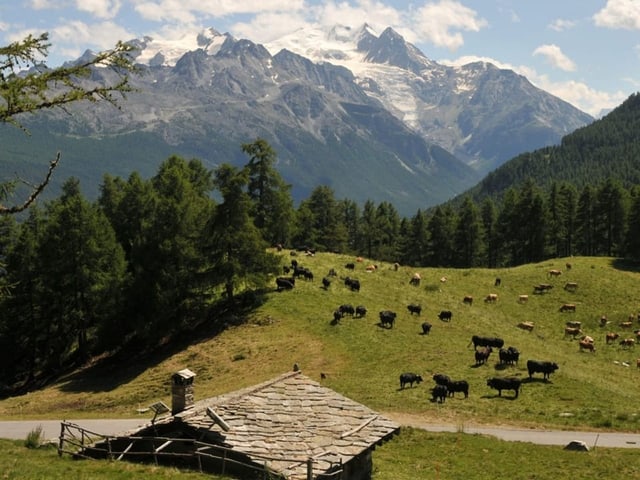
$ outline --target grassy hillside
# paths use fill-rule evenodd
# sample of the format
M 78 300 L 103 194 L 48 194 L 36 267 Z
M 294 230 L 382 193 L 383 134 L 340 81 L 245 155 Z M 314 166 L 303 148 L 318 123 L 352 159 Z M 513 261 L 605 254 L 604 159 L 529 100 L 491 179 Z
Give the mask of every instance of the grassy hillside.
M 437 422 L 471 423 L 478 422 L 630 430 L 639 429 L 640 370 L 635 365 L 640 353 L 615 343 L 606 346 L 604 339 L 607 331 L 621 332 L 621 336 L 634 336 L 632 330 L 623 333 L 618 323 L 640 312 L 639 271 L 614 259 L 577 257 L 500 270 L 413 269 L 382 263 L 374 273 L 364 271 L 368 261 L 357 263 L 355 273 L 343 268 L 353 257 L 319 253 L 315 257 L 297 256 L 299 263 L 315 272 L 315 282 L 299 280 L 293 291 L 268 292 L 263 304 L 246 318 L 224 317 L 230 328 L 214 338 L 205 325 L 183 344 L 171 344 L 153 358 L 132 358 L 124 364 L 96 364 L 68 376 L 45 390 L 0 401 L 0 418 L 73 418 L 129 416 L 159 399 L 170 405 L 170 374 L 186 367 L 196 372 L 195 387 L 196 400 L 258 383 L 289 370 L 296 361 L 304 373 L 349 397 L 381 412 L 417 414 Z M 474 334 L 498 336 L 521 351 L 520 365 L 501 368 L 495 351 L 487 364 L 476 367 L 470 339 Z M 457 397 L 440 404 L 430 402 L 431 374 L 439 372 L 470 382 L 470 398 Z M 516 375 L 526 379 L 518 399 L 506 391 L 501 398 L 485 384 L 489 376 Z M 584 332 L 595 338 L 596 353 L 580 352 L 577 341 L 563 335 L 567 320 L 581 320 Z M 546 383 L 539 374 L 527 382 L 526 359 L 557 361 L 560 368 Z M 333 311 L 342 303 L 367 306 L 369 314 L 363 318 L 346 318 L 332 326 Z M 410 370 L 425 376 L 425 382 L 411 389 L 399 390 L 399 374 Z M 393 329 L 379 327 L 378 312 L 384 309 L 396 310 L 398 317 Z M 342 279 L 348 275 L 360 279 L 361 292 L 347 290 Z M 333 267 L 339 274 L 326 291 L 319 280 Z M 546 294 L 533 295 L 533 285 L 550 282 L 555 287 Z M 565 301 L 577 304 L 576 313 L 560 313 L 559 308 Z M 411 302 L 422 304 L 422 315 L 410 315 L 406 307 Z M 436 315 L 444 309 L 453 311 L 452 322 L 441 322 Z M 423 276 L 420 287 L 409 286 L 409 279 L 416 270 Z M 536 323 L 532 333 L 516 327 L 521 320 Z M 431 335 L 421 335 L 422 321 L 433 323 Z M 490 292 L 500 296 L 495 305 L 481 301 Z M 568 293 L 563 287 L 566 281 L 577 282 L 577 291 Z M 550 268 L 564 271 L 558 278 L 547 278 Z M 462 303 L 464 295 L 473 295 L 476 301 L 470 306 Z M 607 328 L 598 326 L 603 313 L 610 319 Z M 529 294 L 528 303 L 517 302 L 520 294 Z M 282 254 L 283 265 L 291 260 L 288 250 Z M 494 287 L 495 276 L 500 276 L 503 285 Z M 632 329 L 640 328 L 637 320 Z

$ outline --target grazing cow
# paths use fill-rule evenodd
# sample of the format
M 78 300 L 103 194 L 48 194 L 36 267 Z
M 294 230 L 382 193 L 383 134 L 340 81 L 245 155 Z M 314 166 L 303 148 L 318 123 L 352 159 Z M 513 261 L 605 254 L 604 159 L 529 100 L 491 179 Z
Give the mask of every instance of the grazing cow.
M 332 322 L 335 326 L 335 324 L 339 323 L 343 316 L 342 312 L 338 309 L 333 312 L 333 320 Z
M 441 284 L 442 283 L 446 283 L 447 279 L 447 277 L 446 276 L 442 276 L 440 279 Z
M 622 340 L 618 343 L 623 347 L 633 347 L 635 344 L 635 339 L 633 338 L 626 338 Z
M 621 322 L 620 325 L 621 328 L 631 328 L 633 325 L 634 324 L 630 321 L 624 321 L 626 322 Z
M 614 332 L 610 332 L 606 334 L 606 344 L 608 344 L 618 339 L 619 338 L 619 334 Z
M 276 279 L 277 291 L 286 290 L 290 290 L 294 288 L 295 282 L 295 278 L 293 277 L 278 277 Z
M 519 395 L 519 390 L 521 386 L 521 379 L 514 377 L 494 377 L 487 380 L 487 386 L 494 389 L 498 390 L 500 397 L 502 390 L 514 390 L 516 399 Z
M 548 271 L 547 277 L 557 277 L 561 275 L 562 273 L 562 271 L 555 269 L 553 269 Z
M 593 353 L 595 353 L 596 349 L 594 343 L 585 339 L 581 340 L 580 339 L 579 345 L 580 351 L 584 350 L 588 350 L 592 352 Z
M 556 362 L 545 361 L 529 360 L 527 362 L 527 368 L 530 379 L 534 373 L 543 373 L 543 379 L 548 380 L 550 374 L 555 372 L 559 368 Z
M 366 267 L 366 271 L 369 272 L 373 272 L 378 269 L 377 265 L 369 265 Z
M 415 314 L 420 315 L 421 313 L 421 306 L 418 304 L 412 303 L 407 306 L 407 308 L 412 316 L 415 312 Z
M 353 279 L 349 277 L 346 277 L 344 282 L 345 286 L 349 287 L 352 291 L 360 291 L 360 283 L 358 279 Z
M 379 312 L 380 324 L 383 326 L 388 326 L 388 328 L 392 328 L 394 324 L 396 316 L 396 313 L 392 311 L 388 310 L 384 310 Z
M 499 296 L 495 293 L 491 293 L 486 296 L 484 300 L 486 304 L 487 303 L 494 303 L 497 301 L 498 297 Z
M 518 300 L 518 302 L 522 304 L 523 303 L 527 303 L 529 298 L 528 295 L 524 294 L 523 295 L 519 295 Z
M 568 321 L 564 324 L 568 327 L 576 328 L 580 328 L 581 326 L 581 322 L 579 321 Z
M 416 272 L 417 273 L 414 273 L 409 283 L 414 286 L 419 286 L 420 284 L 421 278 L 420 274 Z
M 562 312 L 575 312 L 576 310 L 576 305 L 574 304 L 564 304 L 560 307 L 559 311 Z
M 408 373 L 402 373 L 400 376 L 400 389 L 404 389 L 406 384 L 409 384 L 411 388 L 412 386 L 413 388 L 413 383 L 419 384 L 419 383 L 423 381 L 422 377 L 418 374 L 412 373 L 406 372 Z
M 469 388 L 469 383 L 465 380 L 460 380 L 456 381 L 449 381 L 446 386 L 448 391 L 448 396 L 454 397 L 455 392 L 460 392 L 464 393 L 465 398 L 468 398 Z
M 447 310 L 443 310 L 438 314 L 438 318 L 442 321 L 447 321 L 447 322 L 452 320 L 452 312 Z
M 423 322 L 421 326 L 423 335 L 427 335 L 429 334 L 432 327 L 431 323 L 427 322 Z
M 347 263 L 346 265 L 345 263 L 345 268 L 349 270 L 354 270 L 355 268 L 355 264 L 353 263 Z
M 432 398 L 434 402 L 443 403 L 444 403 L 446 398 L 448 394 L 448 390 L 446 385 L 437 385 L 432 388 Z
M 486 363 L 489 357 L 492 352 L 492 347 L 485 347 L 483 348 L 475 351 L 475 364 L 477 365 L 481 365 Z
M 472 305 L 473 303 L 473 297 L 471 296 L 465 296 L 463 299 L 463 303 L 466 304 Z
M 366 316 L 367 311 L 366 307 L 362 305 L 358 305 L 355 309 L 355 315 L 358 317 L 362 317 Z
M 448 376 L 444 374 L 437 373 L 432 376 L 432 377 L 434 381 L 437 385 L 446 385 L 451 382 L 451 378 Z
M 305 268 L 303 272 L 303 275 L 305 279 L 306 280 L 314 281 L 314 276 L 312 272 L 312 271 L 307 268 Z
M 473 343 L 475 349 L 480 346 L 481 347 L 485 347 L 502 348 L 504 344 L 504 339 L 497 337 L 486 337 L 475 335 L 473 335 L 470 344 Z
M 400 266 L 401 265 L 397 262 L 396 261 L 393 265 L 394 271 L 398 271 L 398 270 Z
M 517 325 L 518 328 L 529 331 L 530 333 L 534 328 L 534 323 L 530 321 L 525 321 L 523 322 L 519 322 Z
M 608 319 L 606 315 L 602 315 L 600 319 L 599 323 L 601 327 L 606 326 L 608 323 Z
M 497 287 L 501 285 L 501 278 L 497 277 L 494 282 L 494 287 L 495 285 Z
M 571 270 L 572 266 L 572 264 L 567 262 L 565 265 L 566 269 L 567 270 Z
M 333 268 L 331 268 L 326 276 L 333 277 L 337 276 L 337 273 L 335 269 Z
M 515 347 L 511 346 L 506 349 L 500 348 L 499 352 L 499 356 L 500 364 L 507 364 L 505 365 L 513 364 L 517 364 L 519 359 L 520 352 Z
M 539 284 L 534 286 L 534 294 L 541 294 L 546 292 L 552 289 L 554 285 L 548 284 Z
M 582 334 L 582 330 L 578 327 L 565 327 L 565 337 L 570 336 L 575 339 L 576 336 Z
M 567 282 L 564 287 L 565 290 L 574 292 L 573 291 L 577 290 L 578 286 L 579 285 L 575 282 Z
M 327 277 L 323 277 L 322 282 L 324 290 L 329 288 L 331 284 L 331 280 Z
M 338 310 L 341 312 L 342 316 L 348 315 L 353 316 L 355 312 L 355 311 L 354 307 L 350 304 L 344 304 L 339 306 Z

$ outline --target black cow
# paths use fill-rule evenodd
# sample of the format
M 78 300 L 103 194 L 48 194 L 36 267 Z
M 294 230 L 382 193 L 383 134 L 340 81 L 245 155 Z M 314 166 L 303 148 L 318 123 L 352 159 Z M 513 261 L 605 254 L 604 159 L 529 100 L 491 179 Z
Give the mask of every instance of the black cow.
M 359 280 L 350 278 L 351 277 L 346 277 L 345 280 L 345 286 L 349 287 L 352 291 L 359 291 L 360 289 L 360 284 Z
M 347 263 L 346 265 L 345 263 L 345 268 L 350 270 L 354 270 L 355 268 L 355 264 L 353 263 Z
M 481 365 L 486 363 L 489 357 L 492 352 L 492 347 L 485 347 L 483 348 L 475 351 L 475 364 L 477 365 Z
M 412 303 L 408 305 L 407 308 L 409 310 L 410 314 L 415 314 L 420 315 L 421 313 L 421 306 L 418 304 Z
M 379 315 L 380 319 L 380 322 L 382 326 L 387 326 L 390 328 L 392 328 L 395 321 L 396 315 L 396 313 L 392 311 L 388 310 L 382 310 L 384 311 L 380 311 Z
M 423 381 L 422 377 L 420 375 L 413 373 L 402 373 L 400 376 L 400 389 L 404 389 L 406 384 L 409 384 L 412 388 L 414 381 L 417 385 L 418 384 Z
M 559 368 L 556 362 L 545 361 L 527 360 L 527 368 L 529 375 L 530 379 L 534 373 L 543 373 L 543 377 L 545 380 L 548 379 L 550 374 L 555 372 Z
M 460 392 L 464 393 L 465 398 L 468 398 L 469 388 L 469 383 L 465 380 L 460 380 L 456 381 L 450 381 L 447 385 L 448 395 L 452 397 L 454 396 L 455 392 Z
M 452 317 L 452 312 L 447 310 L 443 310 L 438 314 L 438 318 L 442 321 L 451 321 Z
M 520 386 L 521 386 L 521 379 L 514 377 L 494 377 L 487 380 L 487 386 L 488 386 L 499 391 L 499 396 L 501 396 L 501 390 L 515 390 L 515 398 L 518 398 Z
M 331 280 L 327 277 L 323 277 L 322 282 L 324 288 L 327 289 L 329 288 L 331 284 Z
M 432 324 L 428 322 L 423 322 L 421 326 L 423 335 L 427 335 L 429 334 L 432 327 Z
M 433 375 L 433 379 L 437 385 L 446 385 L 451 382 L 451 381 L 450 377 L 444 374 L 443 374 L 438 373 Z
M 366 307 L 362 305 L 358 305 L 355 309 L 355 315 L 359 317 L 363 317 L 366 316 L 367 311 Z
M 444 403 L 446 398 L 448 394 L 448 390 L 446 385 L 436 385 L 436 386 L 432 388 L 432 398 L 434 402 L 436 401 L 439 403 Z
M 473 343 L 475 349 L 480 346 L 481 347 L 503 348 L 504 343 L 503 339 L 496 337 L 486 337 L 475 335 L 473 335 L 470 343 Z
M 276 277 L 277 290 L 280 291 L 284 289 L 285 290 L 289 290 L 294 288 L 295 282 L 295 278 L 291 277 L 278 277 L 277 279 Z
M 350 304 L 344 304 L 339 306 L 338 310 L 341 312 L 342 316 L 346 315 L 350 315 L 353 316 L 355 312 L 355 311 L 354 307 Z
M 339 310 L 335 310 L 333 313 L 333 319 L 332 324 L 334 324 L 334 325 L 339 323 L 343 316 L 342 312 Z
M 510 346 L 507 348 L 500 348 L 499 353 L 500 364 L 517 364 L 519 359 L 520 352 L 514 346 Z

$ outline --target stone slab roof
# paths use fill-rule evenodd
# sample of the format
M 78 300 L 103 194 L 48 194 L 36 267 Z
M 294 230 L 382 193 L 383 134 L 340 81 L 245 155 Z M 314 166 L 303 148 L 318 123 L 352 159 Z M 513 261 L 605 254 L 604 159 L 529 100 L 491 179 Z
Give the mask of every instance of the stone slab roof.
M 267 466 L 291 479 L 306 479 L 308 457 L 314 458 L 314 474 L 325 472 L 335 463 L 346 462 L 399 432 L 400 426 L 363 405 L 347 398 L 313 380 L 299 372 L 290 372 L 258 385 L 197 402 L 190 408 L 171 417 L 171 422 L 183 422 L 206 436 L 206 432 L 214 433 L 216 438 L 224 438 L 224 444 L 254 459 L 261 464 L 265 463 L 262 457 L 270 457 Z M 218 421 L 213 420 L 217 415 Z

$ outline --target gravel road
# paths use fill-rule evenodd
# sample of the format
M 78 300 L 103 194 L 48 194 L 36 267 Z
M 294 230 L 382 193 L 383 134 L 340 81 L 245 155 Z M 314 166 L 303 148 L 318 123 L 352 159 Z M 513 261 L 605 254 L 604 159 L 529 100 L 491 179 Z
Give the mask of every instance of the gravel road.
M 576 440 L 586 443 L 590 447 L 640 448 L 640 433 L 628 433 L 606 432 L 550 430 L 515 428 L 499 426 L 486 426 L 464 425 L 460 427 L 456 425 L 431 423 L 423 421 L 417 416 L 408 417 L 391 414 L 383 414 L 400 424 L 435 432 L 455 432 L 461 429 L 466 434 L 485 434 L 509 441 L 518 441 L 544 445 L 566 445 L 570 442 Z M 28 433 L 39 426 L 43 427 L 44 438 L 53 440 L 59 437 L 61 420 L 42 420 L 40 421 L 8 421 L 0 422 L 0 438 L 17 439 L 25 439 Z M 147 423 L 150 419 L 142 418 L 134 419 L 98 420 L 67 420 L 89 431 L 105 435 L 115 435 L 129 431 Z

